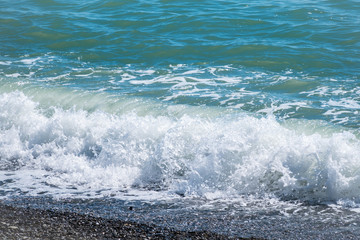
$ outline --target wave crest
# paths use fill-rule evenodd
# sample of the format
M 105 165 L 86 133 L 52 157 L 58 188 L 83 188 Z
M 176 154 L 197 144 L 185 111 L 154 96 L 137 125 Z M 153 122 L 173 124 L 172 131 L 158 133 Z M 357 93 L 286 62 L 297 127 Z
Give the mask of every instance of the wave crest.
M 242 113 L 235 114 L 225 113 L 221 117 L 194 113 L 173 116 L 169 113 L 155 116 L 150 114 L 140 115 L 128 112 L 115 114 L 98 111 L 90 112 L 73 108 L 66 110 L 59 107 L 42 108 L 20 91 L 0 94 L 0 168 L 3 173 L 1 179 L 4 197 L 20 194 L 35 195 L 42 193 L 75 196 L 83 195 L 98 196 L 105 194 L 121 195 L 125 191 L 133 189 L 152 190 L 172 195 L 225 198 L 246 195 L 255 195 L 260 196 L 271 195 L 284 199 L 323 202 L 346 199 L 360 203 L 360 161 L 360 141 L 353 133 L 344 130 L 336 131 L 329 126 L 325 127 L 315 121 L 294 122 L 290 124 L 282 124 L 272 117 L 260 118 Z M 305 132 L 308 128 L 315 129 L 310 135 Z

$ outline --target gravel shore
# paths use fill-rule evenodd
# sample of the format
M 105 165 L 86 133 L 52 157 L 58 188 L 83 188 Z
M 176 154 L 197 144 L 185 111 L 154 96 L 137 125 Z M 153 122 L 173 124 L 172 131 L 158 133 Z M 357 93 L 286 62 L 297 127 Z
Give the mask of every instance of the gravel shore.
M 17 208 L 10 206 L 0 204 L 0 239 L 239 239 L 208 232 L 189 232 L 166 229 L 156 226 L 142 224 L 117 220 L 100 218 L 91 216 L 67 212 L 62 212 L 47 210 L 38 210 L 27 208 Z

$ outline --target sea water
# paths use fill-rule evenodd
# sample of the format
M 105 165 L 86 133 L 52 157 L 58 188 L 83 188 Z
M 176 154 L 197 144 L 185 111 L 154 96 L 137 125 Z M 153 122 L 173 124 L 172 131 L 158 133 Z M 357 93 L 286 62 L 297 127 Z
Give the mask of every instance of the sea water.
M 268 236 L 238 227 L 255 220 L 263 226 L 271 221 L 280 222 L 273 237 L 287 238 L 281 231 L 284 221 L 304 236 L 315 236 L 359 233 L 360 179 L 360 2 L 356 0 L 288 1 L 197 1 L 95 0 L 81 1 L 53 0 L 49 1 L 33 0 L 8 1 L 1 0 L 0 7 L 0 196 L 3 201 L 69 209 L 79 208 L 111 217 L 153 219 L 165 216 L 172 227 L 183 229 L 211 229 L 217 232 L 242 236 Z M 320 230 L 307 232 L 300 227 L 305 221 L 316 222 Z M 136 213 L 125 211 L 128 205 L 137 208 Z

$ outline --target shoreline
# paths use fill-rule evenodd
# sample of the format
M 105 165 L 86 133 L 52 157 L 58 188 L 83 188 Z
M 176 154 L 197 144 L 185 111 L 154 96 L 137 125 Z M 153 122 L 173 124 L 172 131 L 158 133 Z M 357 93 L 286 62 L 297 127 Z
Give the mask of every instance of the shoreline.
M 134 222 L 114 219 L 109 219 L 87 215 L 69 212 L 63 212 L 51 210 L 42 210 L 30 208 L 18 208 L 0 203 L 0 238 L 3 239 L 220 239 L 257 239 L 255 238 L 239 238 L 235 236 L 227 236 L 205 231 L 195 232 L 179 231 L 160 227 L 153 225 L 142 224 Z

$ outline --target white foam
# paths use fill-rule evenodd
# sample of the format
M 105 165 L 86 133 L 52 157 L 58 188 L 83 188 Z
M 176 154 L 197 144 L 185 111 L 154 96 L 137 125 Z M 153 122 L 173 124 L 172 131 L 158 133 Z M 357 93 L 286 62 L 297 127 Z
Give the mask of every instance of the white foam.
M 273 114 L 278 111 L 291 109 L 294 108 L 294 111 L 298 111 L 300 107 L 308 107 L 308 104 L 305 102 L 289 102 L 287 103 L 282 103 L 278 105 L 277 105 L 274 103 L 271 104 L 271 107 L 259 110 L 258 113 L 264 113 L 272 115 Z
M 204 71 L 199 69 L 193 69 L 195 70 L 190 70 L 183 73 L 183 75 L 191 75 L 195 74 L 204 73 Z
M 6 65 L 7 66 L 12 64 L 12 62 L 10 61 L 0 61 L 0 65 Z
M 6 77 L 17 78 L 21 76 L 22 75 L 18 73 L 15 73 L 11 74 L 7 74 L 5 75 Z
M 237 89 L 237 91 L 232 92 L 228 94 L 224 97 L 228 98 L 224 100 L 219 103 L 223 105 L 226 104 L 231 101 L 236 100 L 242 99 L 243 97 L 247 96 L 251 95 L 250 96 L 259 94 L 259 92 L 255 92 L 249 91 L 244 88 L 239 88 L 241 89 Z M 238 104 L 238 106 L 242 105 L 244 104 Z
M 299 93 L 302 94 L 307 94 L 308 97 L 316 95 L 321 96 L 326 96 L 330 94 L 329 91 L 329 87 L 324 86 L 320 86 L 322 87 L 319 87 L 314 90 L 310 91 L 304 91 Z
M 27 65 L 31 65 L 40 60 L 42 58 L 38 57 L 36 58 L 34 58 L 24 59 L 21 60 L 19 61 Z
M 194 108 L 193 113 L 172 115 L 170 109 L 162 115 L 145 114 L 141 116 L 135 113 L 114 114 L 97 111 L 91 113 L 73 108 L 68 110 L 57 107 L 43 109 L 20 91 L 0 94 L 0 157 L 1 181 L 6 182 L 2 187 L 7 196 L 18 194 L 37 195 L 45 192 L 57 196 L 92 197 L 109 195 L 122 197 L 126 191 L 138 191 L 155 194 L 152 190 L 157 189 L 160 196 L 174 196 L 174 194 L 210 198 L 240 197 L 244 195 L 273 195 L 285 199 L 310 200 L 325 202 L 346 199 L 360 203 L 360 141 L 353 133 L 345 131 L 322 134 L 323 127 L 310 134 L 282 126 L 273 118 L 259 118 L 243 114 L 223 114 L 220 118 L 209 115 L 199 116 L 200 108 Z M 306 121 L 301 124 L 306 129 Z
M 346 109 L 360 109 L 360 103 L 357 101 L 353 99 L 345 98 L 342 99 L 338 101 L 332 100 L 330 100 L 326 103 L 330 106 L 342 107 Z

